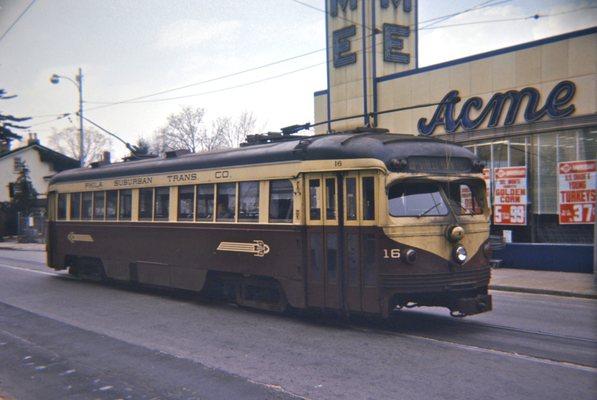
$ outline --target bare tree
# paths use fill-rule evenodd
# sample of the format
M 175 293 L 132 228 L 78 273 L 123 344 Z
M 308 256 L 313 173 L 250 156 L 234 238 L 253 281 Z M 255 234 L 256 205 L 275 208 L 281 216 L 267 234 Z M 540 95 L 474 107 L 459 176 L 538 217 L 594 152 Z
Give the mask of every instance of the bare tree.
M 179 113 L 168 115 L 167 125 L 159 129 L 152 142 L 151 148 L 153 152 L 160 154 L 167 150 L 173 150 L 186 149 L 194 153 L 201 151 L 209 151 L 225 147 L 225 141 L 223 138 L 223 133 L 227 128 L 228 125 L 223 118 L 216 120 L 213 125 L 213 130 L 210 134 L 204 126 L 204 121 L 205 110 L 201 108 L 184 107 Z
M 256 119 L 252 112 L 244 111 L 239 116 L 233 123 L 229 123 L 229 128 L 224 135 L 226 146 L 231 148 L 238 147 L 245 141 L 247 135 L 255 133 L 257 120 Z
M 227 138 L 231 130 L 232 126 L 232 122 L 230 117 L 219 117 L 213 121 L 211 129 L 212 130 L 210 148 L 206 148 L 206 150 L 213 150 L 215 149 L 229 147 Z
M 78 160 L 83 160 L 83 165 L 87 165 L 91 162 L 101 159 L 104 151 L 111 151 L 112 147 L 112 142 L 110 138 L 93 128 L 85 128 L 83 147 L 83 157 L 81 157 L 79 144 L 80 140 L 79 130 L 74 127 L 69 127 L 59 131 L 54 130 L 49 140 L 51 146 L 60 152 Z
M 202 150 L 203 139 L 206 134 L 203 126 L 202 128 L 205 112 L 203 108 L 197 108 L 185 107 L 178 113 L 169 115 L 167 119 L 167 124 L 158 131 L 158 135 L 162 142 L 164 147 L 171 150 L 186 149 L 194 153 Z

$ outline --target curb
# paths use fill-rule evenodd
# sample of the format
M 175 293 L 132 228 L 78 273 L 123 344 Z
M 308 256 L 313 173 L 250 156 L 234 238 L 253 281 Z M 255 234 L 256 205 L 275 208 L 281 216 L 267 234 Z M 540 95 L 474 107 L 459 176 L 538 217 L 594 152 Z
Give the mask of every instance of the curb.
M 545 289 L 540 289 L 530 288 L 511 286 L 493 285 L 489 285 L 490 290 L 500 291 L 515 292 L 536 294 L 540 294 L 558 296 L 579 298 L 592 299 L 597 299 L 597 294 L 583 293 L 564 291 Z
M 17 251 L 33 251 L 44 252 L 46 251 L 45 248 L 41 249 L 33 248 L 28 249 L 26 248 L 13 247 L 5 246 L 0 246 L 0 250 Z

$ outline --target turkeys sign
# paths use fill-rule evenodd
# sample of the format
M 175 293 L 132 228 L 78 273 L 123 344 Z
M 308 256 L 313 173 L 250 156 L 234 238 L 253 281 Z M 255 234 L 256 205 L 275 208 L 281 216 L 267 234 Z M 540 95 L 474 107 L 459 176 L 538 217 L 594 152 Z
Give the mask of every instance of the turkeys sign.
M 586 161 L 562 162 L 558 163 L 558 173 L 559 193 L 558 197 L 559 221 L 560 224 L 590 224 L 595 223 L 596 180 L 597 160 L 588 160 Z
M 494 171 L 494 194 L 493 211 L 494 224 L 499 225 L 526 225 L 527 195 L 527 168 L 523 166 L 521 167 L 514 167 L 496 168 Z

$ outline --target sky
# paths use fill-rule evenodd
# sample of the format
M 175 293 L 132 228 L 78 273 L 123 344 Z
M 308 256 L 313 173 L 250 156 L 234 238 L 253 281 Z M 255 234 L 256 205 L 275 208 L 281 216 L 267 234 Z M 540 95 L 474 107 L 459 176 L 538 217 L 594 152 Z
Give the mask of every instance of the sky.
M 326 89 L 325 54 L 325 14 L 291 0 L 147 0 L 141 1 L 37 0 L 0 42 L 0 87 L 19 97 L 0 102 L 2 113 L 34 117 L 28 124 L 46 146 L 52 131 L 79 125 L 77 118 L 56 120 L 57 115 L 76 111 L 78 107 L 77 88 L 65 79 L 53 86 L 48 78 L 55 73 L 75 79 L 79 66 L 83 71 L 84 116 L 133 143 L 140 137 L 149 138 L 166 123 L 167 116 L 186 106 L 205 108 L 206 124 L 220 116 L 235 117 L 246 110 L 255 114 L 261 131 L 276 131 L 285 126 L 313 121 L 313 91 Z M 597 0 L 494 0 L 495 5 L 454 17 L 425 29 L 427 20 L 468 9 L 488 0 L 419 0 L 420 45 L 420 67 L 597 25 Z M 30 0 L 0 0 L 0 37 L 32 1 Z M 186 85 L 194 85 L 187 88 L 148 98 L 151 102 L 132 102 L 108 106 L 104 105 Z M 201 82 L 306 53 L 311 54 L 250 72 L 205 83 Z M 116 157 L 123 157 L 128 151 L 115 141 L 111 149 Z M 300 0 L 317 8 L 324 9 L 324 0 Z M 153 100 L 188 95 L 195 96 L 164 101 Z M 504 22 L 482 22 L 497 19 L 516 19 Z M 538 14 L 538 19 L 526 18 Z

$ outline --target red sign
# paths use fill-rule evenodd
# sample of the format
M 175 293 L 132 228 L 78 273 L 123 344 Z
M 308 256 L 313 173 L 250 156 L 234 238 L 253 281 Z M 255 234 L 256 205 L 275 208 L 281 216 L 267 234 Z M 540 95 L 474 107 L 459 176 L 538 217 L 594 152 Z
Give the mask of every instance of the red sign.
M 558 174 L 559 192 L 558 196 L 559 214 L 559 224 L 590 224 L 595 223 L 596 176 L 597 166 L 597 161 L 593 160 L 585 161 L 563 162 L 558 163 Z
M 493 214 L 494 224 L 501 225 L 526 225 L 527 203 L 527 167 L 514 167 L 496 168 L 494 171 L 494 183 Z

